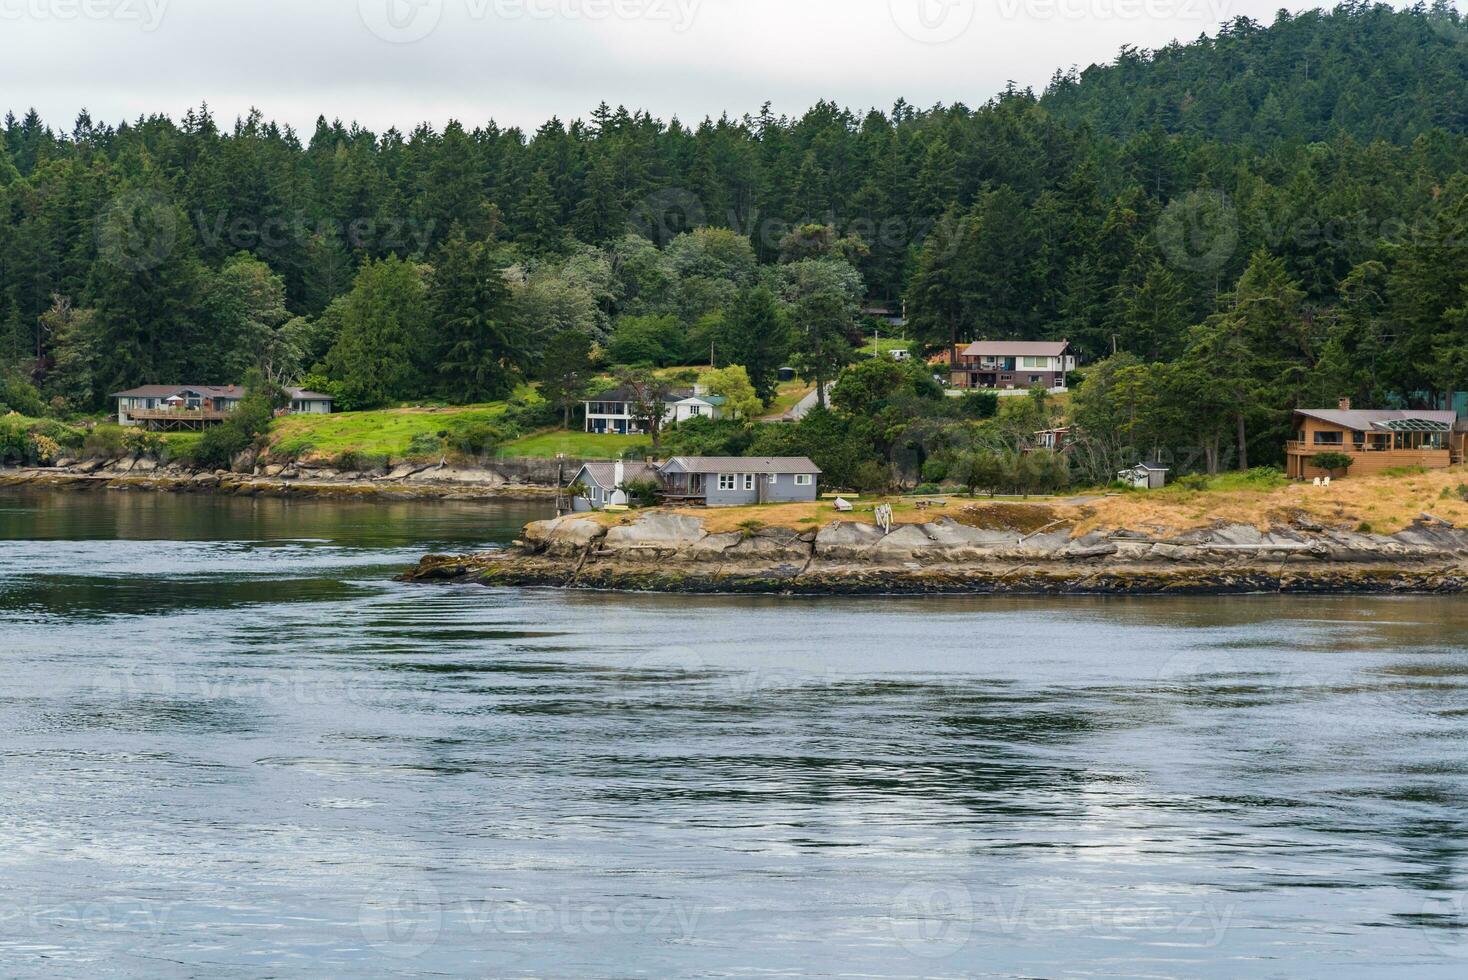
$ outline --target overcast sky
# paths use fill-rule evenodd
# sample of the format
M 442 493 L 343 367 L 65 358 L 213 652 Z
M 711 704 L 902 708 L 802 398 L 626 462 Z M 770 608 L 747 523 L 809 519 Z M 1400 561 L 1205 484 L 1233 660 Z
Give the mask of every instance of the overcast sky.
M 708 115 L 753 113 L 765 101 L 792 115 L 825 97 L 851 107 L 888 107 L 900 96 L 924 107 L 938 101 L 980 104 L 1010 81 L 1042 88 L 1055 68 L 1109 61 L 1123 43 L 1153 48 L 1175 38 L 1191 39 L 1240 14 L 1270 22 L 1281 0 L 0 0 L 0 103 L 18 114 L 34 106 L 52 126 L 68 130 L 80 107 L 108 123 L 159 111 L 177 117 L 188 107 L 206 101 L 225 125 L 251 106 L 308 134 L 318 114 L 361 122 L 374 130 L 457 118 L 471 126 L 490 119 L 531 128 L 552 115 L 574 119 L 602 100 L 694 122 Z M 1316 5 L 1284 3 L 1293 10 Z

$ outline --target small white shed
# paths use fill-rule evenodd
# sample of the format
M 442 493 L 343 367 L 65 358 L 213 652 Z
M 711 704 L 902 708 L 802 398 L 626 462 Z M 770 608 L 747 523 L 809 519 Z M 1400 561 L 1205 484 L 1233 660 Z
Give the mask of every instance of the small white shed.
M 1143 463 L 1118 472 L 1118 481 L 1129 485 L 1137 489 L 1161 489 L 1166 485 L 1169 469 L 1149 463 Z

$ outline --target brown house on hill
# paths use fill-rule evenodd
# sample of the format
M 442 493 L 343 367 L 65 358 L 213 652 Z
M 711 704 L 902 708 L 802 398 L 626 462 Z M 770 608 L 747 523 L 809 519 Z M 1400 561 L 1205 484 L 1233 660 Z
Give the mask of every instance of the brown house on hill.
M 1064 391 L 1067 387 L 1069 373 L 1077 368 L 1077 360 L 1068 342 L 982 341 L 960 349 L 957 366 L 951 370 L 951 383 L 955 388 L 968 389 L 1027 390 L 1038 385 L 1053 391 Z
M 1347 475 L 1368 475 L 1399 467 L 1445 468 L 1463 462 L 1465 432 L 1458 431 L 1455 411 L 1395 410 L 1354 410 L 1349 400 L 1343 400 L 1337 409 L 1297 409 L 1294 416 L 1294 438 L 1286 444 L 1287 474 L 1290 478 L 1308 480 L 1342 474 L 1330 473 L 1311 464 L 1314 457 L 1327 453 L 1340 453 L 1354 460 Z

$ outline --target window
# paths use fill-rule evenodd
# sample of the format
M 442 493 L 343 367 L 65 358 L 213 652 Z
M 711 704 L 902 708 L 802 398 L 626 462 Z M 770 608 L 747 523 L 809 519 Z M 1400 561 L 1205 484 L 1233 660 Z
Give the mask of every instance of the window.
M 778 481 L 778 475 L 773 473 L 768 475 L 767 483 L 772 486 L 777 485 Z
M 795 476 L 795 485 L 801 487 L 808 487 L 813 485 L 814 479 L 813 475 L 807 474 L 800 474 Z
M 1026 369 L 1036 369 L 1043 370 L 1050 367 L 1050 359 L 1047 357 L 1033 357 L 1028 356 L 1020 358 L 1021 362 L 1020 367 Z
M 1337 432 L 1317 431 L 1314 435 L 1314 444 L 1318 446 L 1342 446 L 1344 443 L 1343 433 Z
M 719 474 L 719 490 L 724 491 L 732 491 L 736 489 L 736 474 Z
M 755 474 L 743 474 L 743 489 L 746 491 L 753 491 L 755 488 Z
M 1028 378 L 1031 384 L 1036 384 L 1041 383 L 1043 379 L 1041 375 L 1032 375 Z

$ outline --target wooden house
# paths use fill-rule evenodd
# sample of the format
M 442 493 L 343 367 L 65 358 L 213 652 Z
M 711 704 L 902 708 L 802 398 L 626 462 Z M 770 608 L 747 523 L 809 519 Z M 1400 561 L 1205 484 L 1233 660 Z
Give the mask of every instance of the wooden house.
M 1409 410 L 1354 410 L 1349 400 L 1343 400 L 1337 409 L 1298 409 L 1294 414 L 1293 437 L 1286 445 L 1287 475 L 1293 479 L 1310 480 L 1327 476 L 1342 477 L 1340 470 L 1332 473 L 1314 465 L 1313 460 L 1324 453 L 1342 454 L 1353 461 L 1344 475 L 1367 475 L 1406 466 L 1440 470 L 1463 461 L 1465 432 L 1459 430 L 1455 411 Z

